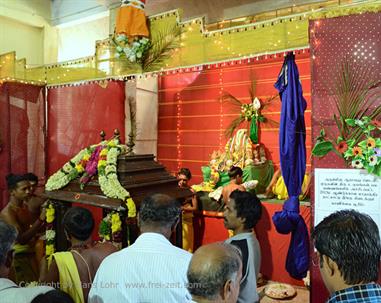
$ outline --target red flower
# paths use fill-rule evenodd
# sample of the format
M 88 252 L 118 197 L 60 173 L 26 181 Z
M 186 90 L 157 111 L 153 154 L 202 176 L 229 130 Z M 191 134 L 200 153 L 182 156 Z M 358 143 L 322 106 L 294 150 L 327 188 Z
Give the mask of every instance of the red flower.
M 342 141 L 338 144 L 337 149 L 340 153 L 345 153 L 347 151 L 348 147 L 347 143 L 345 142 L 347 141 Z
M 376 127 L 381 128 L 381 121 L 373 120 L 372 119 L 371 124 L 374 125 Z

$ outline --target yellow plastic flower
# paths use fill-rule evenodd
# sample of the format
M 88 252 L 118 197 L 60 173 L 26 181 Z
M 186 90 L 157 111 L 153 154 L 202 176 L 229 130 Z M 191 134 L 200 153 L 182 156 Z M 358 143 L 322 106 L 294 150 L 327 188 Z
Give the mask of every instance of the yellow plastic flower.
M 100 152 L 100 156 L 106 156 L 108 152 L 108 150 L 109 149 L 105 148 L 101 150 L 103 151 Z
M 55 251 L 54 245 L 52 244 L 47 244 L 46 247 L 46 256 L 48 256 L 52 255 Z
M 132 198 L 128 198 L 126 202 L 127 202 L 128 212 L 128 217 L 136 217 L 136 207 L 134 201 L 133 202 Z
M 117 144 L 116 143 L 114 140 L 111 140 L 106 144 L 110 147 L 116 147 Z
M 120 217 L 118 213 L 113 213 L 111 217 L 111 227 L 112 233 L 114 233 L 120 231 L 121 229 L 122 221 L 121 223 Z
M 104 239 L 107 241 L 110 241 L 110 235 L 104 235 Z
M 55 215 L 55 210 L 52 204 L 49 204 L 48 208 L 46 210 L 46 222 L 48 223 L 52 223 L 54 221 Z
M 98 163 L 98 167 L 105 166 L 107 165 L 107 161 L 105 160 L 99 160 Z
M 86 153 L 88 154 L 86 154 L 83 156 L 83 160 L 88 161 L 90 158 L 90 154 Z
M 84 167 L 80 164 L 77 164 L 76 167 L 75 167 L 78 172 L 78 173 L 82 173 L 84 171 Z

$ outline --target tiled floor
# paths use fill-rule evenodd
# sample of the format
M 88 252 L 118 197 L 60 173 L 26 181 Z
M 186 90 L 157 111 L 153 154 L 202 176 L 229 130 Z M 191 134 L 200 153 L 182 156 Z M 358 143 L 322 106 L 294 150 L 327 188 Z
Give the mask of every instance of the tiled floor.
M 309 303 L 310 301 L 310 294 L 309 290 L 305 287 L 295 286 L 294 287 L 296 290 L 296 294 L 297 295 L 292 298 L 288 299 L 278 300 L 267 297 L 264 293 L 264 288 L 267 286 L 265 285 L 258 288 L 258 291 L 260 295 L 260 303 L 277 303 L 275 302 L 284 303 L 288 302 L 301 303 Z M 271 281 L 267 282 L 271 284 Z

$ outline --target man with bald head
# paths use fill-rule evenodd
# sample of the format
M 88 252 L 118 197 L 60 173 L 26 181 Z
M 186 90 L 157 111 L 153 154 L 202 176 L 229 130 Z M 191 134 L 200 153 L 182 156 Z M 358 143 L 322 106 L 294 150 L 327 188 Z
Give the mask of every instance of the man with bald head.
M 230 244 L 224 243 L 213 243 L 199 248 L 192 257 L 187 273 L 188 281 L 188 289 L 192 296 L 193 302 L 202 303 L 213 302 L 215 303 L 220 302 L 233 303 L 237 302 L 240 286 L 240 282 L 242 275 L 242 262 L 240 252 L 237 248 Z

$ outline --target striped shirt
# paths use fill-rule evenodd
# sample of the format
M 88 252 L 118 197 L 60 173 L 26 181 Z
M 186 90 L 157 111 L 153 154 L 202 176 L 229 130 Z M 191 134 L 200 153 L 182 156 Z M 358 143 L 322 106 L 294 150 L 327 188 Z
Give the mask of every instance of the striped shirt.
M 105 258 L 101 264 L 97 272 L 91 289 L 89 295 L 89 303 L 128 302 L 134 303 L 143 302 L 161 302 L 172 303 L 187 302 L 192 298 L 186 288 L 187 284 L 186 272 L 192 255 L 188 252 L 172 245 L 163 235 L 156 233 L 144 233 L 138 237 L 134 244 Z
M 338 302 L 347 303 L 359 303 L 357 302 L 366 303 L 381 303 L 381 286 L 375 283 L 370 283 L 368 284 L 364 284 L 355 286 L 335 292 L 331 296 L 327 303 L 334 303 Z

